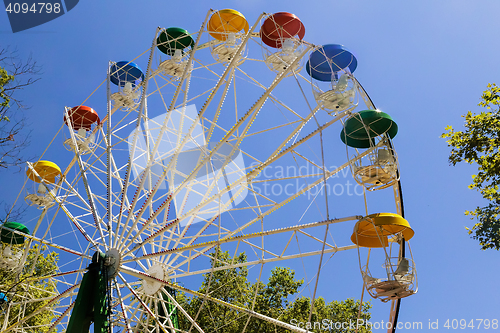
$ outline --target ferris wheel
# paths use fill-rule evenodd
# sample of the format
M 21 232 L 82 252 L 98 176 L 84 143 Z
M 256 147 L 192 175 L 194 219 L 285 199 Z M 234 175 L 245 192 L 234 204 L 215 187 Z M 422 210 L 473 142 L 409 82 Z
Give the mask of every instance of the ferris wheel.
M 48 149 L 60 150 L 60 160 L 28 162 L 22 196 L 38 215 L 31 222 L 10 221 L 1 226 L 0 266 L 17 278 L 0 283 L 1 332 L 30 332 L 40 329 L 49 332 L 85 332 L 91 327 L 100 332 L 207 332 L 195 314 L 186 312 L 176 295 L 180 293 L 201 300 L 201 307 L 217 304 L 238 313 L 243 321 L 262 321 L 295 332 L 308 331 L 281 319 L 254 311 L 255 299 L 247 304 L 237 304 L 213 296 L 209 282 L 202 293 L 199 289 L 204 276 L 246 267 L 252 280 L 265 281 L 270 269 L 276 266 L 315 267 L 307 282 L 315 291 L 335 264 L 332 256 L 355 253 L 357 269 L 343 273 L 346 280 L 358 280 L 356 298 L 365 290 L 373 297 L 388 303 L 388 315 L 393 326 L 396 322 L 400 299 L 417 292 L 416 270 L 408 241 L 414 233 L 404 216 L 397 155 L 392 141 L 398 130 L 395 120 L 377 109 L 354 75 L 358 60 L 346 47 L 336 44 L 314 45 L 305 40 L 305 27 L 298 17 L 289 13 L 262 14 L 251 23 L 235 9 L 209 10 L 198 32 L 176 27 L 159 28 L 152 35 L 152 46 L 135 59 L 109 63 L 100 88 L 82 101 L 70 101 L 61 114 L 63 136 L 59 134 Z M 55 271 L 38 273 L 32 261 L 51 251 L 60 257 Z M 232 256 L 245 252 L 246 261 L 224 260 L 220 255 L 226 251 Z M 36 319 L 47 312 L 46 321 Z

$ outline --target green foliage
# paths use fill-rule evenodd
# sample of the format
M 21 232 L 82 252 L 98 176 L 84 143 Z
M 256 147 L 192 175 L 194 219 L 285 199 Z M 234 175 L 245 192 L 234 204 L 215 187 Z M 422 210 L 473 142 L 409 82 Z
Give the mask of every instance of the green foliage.
M 0 67 L 0 107 L 7 107 L 9 106 L 10 98 L 6 93 L 5 95 L 5 86 L 15 79 L 13 75 L 9 75 L 7 71 L 4 68 Z M 2 117 L 0 120 L 7 120 L 9 119 L 3 119 L 7 117 Z
M 289 268 L 277 267 L 273 269 L 267 283 L 259 282 L 252 283 L 248 281 L 248 269 L 244 266 L 216 271 L 204 275 L 204 280 L 199 292 L 210 296 L 279 320 L 283 322 L 295 324 L 308 322 L 311 305 L 311 299 L 307 297 L 292 297 L 297 294 L 304 281 L 295 279 L 295 272 Z M 191 298 L 182 293 L 178 293 L 177 300 L 205 332 L 222 332 L 226 333 L 252 332 L 266 333 L 289 332 L 288 330 L 270 323 L 207 300 L 202 307 L 203 299 L 196 297 Z M 329 324 L 337 322 L 356 322 L 360 303 L 351 299 L 339 302 L 335 301 L 328 303 L 321 297 L 317 297 L 315 301 L 311 322 L 321 322 L 325 321 Z M 246 262 L 246 257 L 244 253 L 232 258 L 228 252 L 217 251 L 211 255 L 216 258 L 214 268 Z M 363 303 L 361 319 L 370 320 L 370 303 Z M 180 328 L 188 331 L 191 326 L 188 320 L 184 316 L 179 315 Z M 359 332 L 371 332 L 371 330 L 361 326 Z M 320 328 L 312 328 L 310 332 L 325 332 Z M 336 333 L 345 331 L 334 329 Z
M 356 326 L 360 302 L 351 298 L 343 301 L 333 301 L 327 304 L 323 297 L 316 298 L 314 302 L 314 310 L 311 319 L 311 328 L 305 326 L 309 321 L 309 314 L 311 302 L 310 298 L 306 297 L 301 297 L 291 304 L 291 308 L 287 310 L 283 319 L 285 322 L 304 323 L 301 328 L 307 328 L 312 332 L 324 332 L 331 328 L 333 332 L 355 332 L 352 328 Z M 361 309 L 360 320 L 368 321 L 371 317 L 370 312 L 371 304 L 368 302 L 364 302 Z M 371 328 L 364 326 L 359 326 L 358 333 L 364 333 L 371 332 Z M 320 323 L 314 328 L 315 323 Z M 266 332 L 274 332 L 274 330 L 270 330 Z M 344 328 L 340 327 L 345 323 Z M 286 332 L 285 329 L 280 332 Z M 348 327 L 351 322 L 352 326 Z
M 244 307 L 248 299 L 250 285 L 247 281 L 248 270 L 245 266 L 237 268 L 214 271 L 211 280 L 210 274 L 206 274 L 199 292 L 205 295 L 209 290 L 208 295 L 238 306 Z M 199 325 L 207 332 L 214 332 L 218 329 L 224 332 L 241 332 L 244 324 L 241 319 L 242 315 L 227 307 L 206 301 L 201 311 L 196 320 Z M 177 299 L 187 312 L 194 318 L 203 303 L 203 299 L 197 298 L 184 298 L 180 292 Z M 246 257 L 243 253 L 233 258 L 226 252 L 218 252 L 213 254 L 218 259 L 215 263 L 215 268 L 227 265 L 227 263 L 237 264 L 246 262 Z M 181 328 L 190 326 L 182 315 L 180 321 Z
M 14 271 L 4 270 L 0 270 L 0 290 L 3 292 L 9 291 L 7 295 L 8 300 L 11 305 L 9 309 L 8 304 L 4 304 L 0 316 L 0 325 L 4 323 L 5 317 L 8 309 L 8 324 L 9 326 L 17 322 L 22 318 L 45 306 L 49 301 L 49 299 L 57 294 L 56 285 L 47 279 L 39 280 L 36 278 L 52 274 L 57 270 L 58 256 L 55 252 L 48 252 L 45 246 L 34 245 L 29 250 L 25 265 L 20 273 Z M 44 311 L 29 319 L 26 323 L 27 326 L 38 327 L 30 332 L 39 333 L 47 332 L 54 317 L 52 313 L 48 311 Z M 34 300 L 31 302 L 26 302 L 24 307 L 16 303 L 27 298 Z M 20 244 L 18 248 L 23 247 Z
M 482 250 L 493 248 L 500 251 L 500 194 L 499 190 L 500 180 L 500 155 L 499 151 L 500 141 L 500 88 L 495 84 L 488 84 L 488 88 L 483 94 L 479 106 L 489 110 L 476 114 L 468 111 L 465 117 L 465 131 L 456 131 L 450 126 L 445 127 L 447 132 L 441 136 L 448 139 L 447 143 L 452 149 L 448 161 L 454 166 L 460 162 L 477 165 L 478 171 L 476 175 L 472 175 L 473 181 L 469 188 L 479 191 L 485 199 L 491 202 L 486 207 L 478 207 L 472 211 L 466 211 L 465 214 L 479 221 L 471 228 L 466 228 L 469 234 L 480 243 Z

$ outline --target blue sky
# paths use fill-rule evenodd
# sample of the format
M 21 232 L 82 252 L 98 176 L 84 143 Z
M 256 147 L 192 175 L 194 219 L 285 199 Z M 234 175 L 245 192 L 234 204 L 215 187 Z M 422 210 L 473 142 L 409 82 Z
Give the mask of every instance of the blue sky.
M 1 46 L 17 47 L 20 57 L 31 55 L 43 68 L 42 80 L 22 93 L 23 100 L 32 107 L 27 113 L 34 134 L 28 153 L 41 154 L 61 125 L 63 107 L 72 104 L 77 105 L 105 79 L 108 61 L 130 60 L 149 47 L 156 27 L 180 26 L 191 32 L 199 29 L 208 9 L 233 8 L 243 13 L 252 25 L 260 13 L 285 11 L 293 13 L 301 19 L 306 29 L 305 40 L 315 44 L 343 44 L 356 55 L 359 65 L 354 75 L 363 85 L 379 109 L 390 114 L 400 127 L 394 142 L 399 158 L 406 217 L 416 232 L 411 244 L 418 271 L 419 293 L 402 301 L 400 322 L 427 322 L 439 319 L 440 329 L 447 319 L 499 319 L 498 251 L 479 251 L 479 245 L 466 234 L 465 227 L 474 224 L 462 213 L 484 203 L 478 194 L 467 189 L 475 168 L 463 165 L 452 168 L 447 161 L 449 151 L 444 140 L 439 137 L 447 124 L 461 129 L 463 120 L 460 116 L 469 110 L 478 111 L 479 98 L 488 83 L 499 81 L 498 54 L 500 50 L 496 37 L 500 27 L 498 16 L 500 4 L 497 0 L 385 1 L 198 1 L 190 0 L 175 2 L 155 1 L 108 0 L 104 1 L 82 1 L 70 12 L 55 20 L 27 31 L 14 34 L 10 30 L 6 13 L 0 13 L 0 34 Z M 2 170 L 2 198 L 13 198 L 24 181 L 23 173 L 12 175 Z M 331 301 L 336 289 L 342 289 L 349 279 L 335 279 L 332 284 L 321 289 L 321 295 Z M 52 144 L 45 158 L 55 160 L 67 151 Z M 374 308 L 374 318 L 386 320 L 389 312 L 387 306 Z M 334 271 L 343 271 L 345 267 L 332 261 Z M 360 298 L 360 287 L 351 297 Z M 358 279 L 359 270 L 351 273 Z

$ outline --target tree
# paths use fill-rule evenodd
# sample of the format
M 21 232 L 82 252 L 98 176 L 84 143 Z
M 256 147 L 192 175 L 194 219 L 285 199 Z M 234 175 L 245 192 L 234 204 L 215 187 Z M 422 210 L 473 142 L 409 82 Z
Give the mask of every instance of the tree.
M 49 301 L 49 299 L 57 295 L 56 285 L 48 279 L 38 279 L 38 277 L 43 277 L 55 273 L 58 268 L 58 255 L 54 252 L 49 252 L 45 246 L 34 245 L 29 249 L 25 264 L 20 270 L 14 270 L 0 269 L 0 291 L 5 295 L 7 300 L 2 301 L 0 315 L 0 325 L 9 326 L 17 322 L 22 318 L 45 306 Z M 38 333 L 47 332 L 54 317 L 52 313 L 47 310 L 29 319 L 25 324 L 32 327 L 37 327 L 34 332 Z M 34 301 L 27 302 L 25 308 L 18 303 L 28 297 Z M 8 315 L 8 322 L 5 323 L 5 315 Z
M 26 116 L 23 111 L 28 108 L 23 102 L 19 94 L 23 89 L 33 84 L 39 80 L 40 69 L 36 62 L 30 56 L 24 61 L 19 58 L 16 51 L 10 51 L 8 47 L 0 50 L 0 170 L 5 170 L 15 166 L 20 170 L 26 159 L 34 157 L 32 156 L 24 156 L 23 152 L 29 143 L 30 132 L 26 128 L 27 125 Z M 23 215 L 24 209 L 21 207 L 12 208 L 10 203 L 0 203 L 4 205 L 5 215 L 5 219 L 17 220 Z
M 292 301 L 292 296 L 297 294 L 304 281 L 295 279 L 295 272 L 289 268 L 277 267 L 272 270 L 267 285 L 260 281 L 253 283 L 248 281 L 248 270 L 245 266 L 241 267 L 215 271 L 204 275 L 204 280 L 199 292 L 210 296 L 227 302 L 285 322 L 295 324 L 308 322 L 311 303 L 311 299 L 307 297 L 301 297 Z M 203 299 L 196 297 L 191 298 L 180 292 L 176 299 L 191 317 L 196 319 L 197 323 L 207 332 L 239 333 L 243 331 L 264 333 L 289 332 L 286 329 L 236 311 L 222 305 L 206 300 L 202 307 Z M 321 296 L 314 300 L 314 308 L 311 323 L 318 322 L 319 326 L 310 328 L 310 332 L 325 332 L 325 324 L 337 332 L 347 332 L 350 330 L 334 328 L 335 323 L 352 322 L 356 323 L 360 303 L 352 299 L 327 303 Z M 246 255 L 242 253 L 233 258 L 227 253 L 216 249 L 211 258 L 217 258 L 213 267 L 217 268 L 232 263 L 246 263 Z M 360 319 L 370 320 L 370 303 L 363 303 Z M 180 328 L 189 331 L 190 323 L 180 314 Z M 360 327 L 359 332 L 371 332 L 370 328 Z
M 36 62 L 30 57 L 25 61 L 21 60 L 18 56 L 16 51 L 10 51 L 8 48 L 0 49 L 0 168 L 5 168 L 22 165 L 25 161 L 22 155 L 23 150 L 29 143 L 29 131 L 26 131 L 26 117 L 24 113 L 20 112 L 28 108 L 17 94 L 23 89 L 33 84 L 39 80 L 40 69 Z
M 478 173 L 472 176 L 473 182 L 469 185 L 469 189 L 476 189 L 490 203 L 486 206 L 478 207 L 472 211 L 466 211 L 465 214 L 478 221 L 472 228 L 466 228 L 473 239 L 478 240 L 482 250 L 493 248 L 500 251 L 500 194 L 499 190 L 500 180 L 500 88 L 495 84 L 488 84 L 487 90 L 483 92 L 479 105 L 487 110 L 476 114 L 469 111 L 463 116 L 465 120 L 465 131 L 456 131 L 450 126 L 445 127 L 447 132 L 441 136 L 448 139 L 447 143 L 452 148 L 449 158 L 450 164 L 454 166 L 460 162 L 477 165 Z

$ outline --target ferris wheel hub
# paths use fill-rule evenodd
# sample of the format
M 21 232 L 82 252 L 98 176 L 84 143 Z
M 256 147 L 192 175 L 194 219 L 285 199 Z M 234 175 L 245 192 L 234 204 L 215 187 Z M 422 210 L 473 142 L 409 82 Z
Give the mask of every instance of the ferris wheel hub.
M 106 252 L 105 257 L 105 265 L 107 269 L 108 277 L 110 279 L 116 277 L 118 273 L 121 261 L 121 255 L 118 250 L 119 249 L 114 248 L 111 248 Z
M 162 284 L 161 282 L 157 282 L 143 279 L 143 288 L 144 292 L 148 295 L 152 295 L 154 294 L 161 288 Z M 165 278 L 165 274 L 163 268 L 160 264 L 155 264 L 149 268 L 146 272 L 149 275 L 157 279 L 163 280 Z

